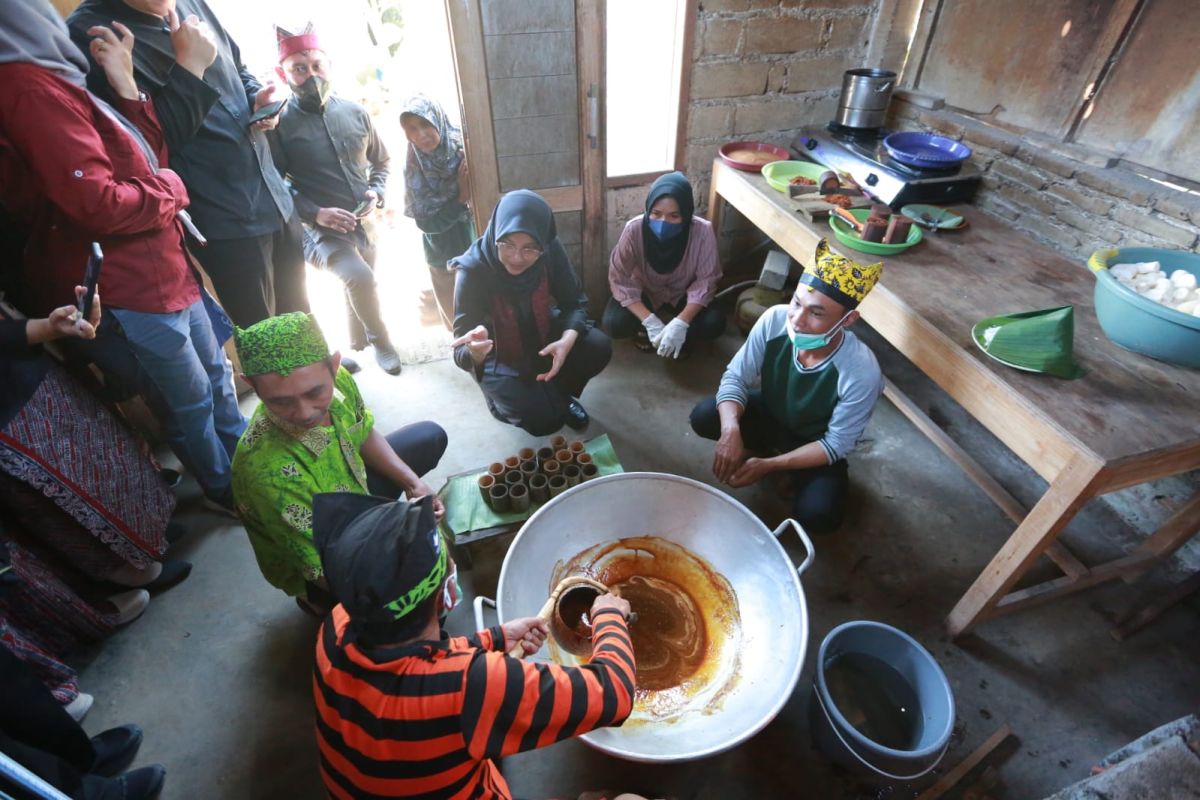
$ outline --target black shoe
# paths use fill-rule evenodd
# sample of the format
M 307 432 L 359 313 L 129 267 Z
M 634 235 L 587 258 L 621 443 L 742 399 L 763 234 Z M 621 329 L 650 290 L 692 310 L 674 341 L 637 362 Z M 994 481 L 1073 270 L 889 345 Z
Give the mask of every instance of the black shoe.
M 181 560 L 170 560 L 163 563 L 163 568 L 159 576 L 142 588 L 154 594 L 167 590 L 186 579 L 192 570 L 192 562 Z
M 123 800 L 153 800 L 158 797 L 164 785 L 166 772 L 165 767 L 159 764 L 155 764 L 125 773 L 114 779 L 120 786 Z
M 586 411 L 578 400 L 572 399 L 567 405 L 565 424 L 574 430 L 581 430 L 589 425 L 590 417 Z
M 340 363 L 341 367 L 345 368 L 351 375 L 356 374 L 361 371 L 361 367 L 356 360 L 346 355 L 342 355 Z
M 90 739 L 97 756 L 88 772 L 108 777 L 115 775 L 125 769 L 133 760 L 143 740 L 143 731 L 138 725 L 129 724 L 107 730 Z

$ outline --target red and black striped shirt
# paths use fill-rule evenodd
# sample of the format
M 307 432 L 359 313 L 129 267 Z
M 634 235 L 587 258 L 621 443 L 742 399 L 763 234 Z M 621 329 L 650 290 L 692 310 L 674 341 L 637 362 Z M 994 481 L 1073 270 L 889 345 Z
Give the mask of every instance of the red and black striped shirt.
M 594 620 L 594 653 L 590 664 L 575 668 L 520 660 L 505 655 L 502 629 L 494 627 L 471 636 L 373 650 L 342 642 L 349 617 L 339 604 L 322 627 L 317 641 L 314 685 L 317 736 L 323 781 L 333 798 L 511 798 L 508 784 L 490 759 L 544 746 L 604 726 L 621 725 L 631 712 L 635 687 L 635 660 L 623 615 L 613 609 L 599 613 Z

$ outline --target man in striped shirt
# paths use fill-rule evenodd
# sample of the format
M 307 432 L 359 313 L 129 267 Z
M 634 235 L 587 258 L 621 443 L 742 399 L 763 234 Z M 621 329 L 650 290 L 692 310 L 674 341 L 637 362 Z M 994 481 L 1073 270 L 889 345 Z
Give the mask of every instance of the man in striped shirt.
M 411 503 L 355 494 L 324 494 L 314 497 L 314 539 L 334 595 L 342 600 L 322 626 L 317 642 L 314 687 L 317 735 L 324 783 L 333 798 L 511 798 L 509 787 L 492 759 L 543 746 L 605 726 L 620 725 L 631 713 L 635 688 L 635 661 L 627 627 L 629 603 L 609 593 L 598 598 L 592 608 L 593 654 L 590 664 L 575 668 L 529 663 L 505 654 L 519 644 L 527 655 L 538 651 L 549 630 L 538 617 L 515 620 L 465 637 L 448 638 L 438 621 L 458 600 L 451 562 L 438 534 L 429 497 Z

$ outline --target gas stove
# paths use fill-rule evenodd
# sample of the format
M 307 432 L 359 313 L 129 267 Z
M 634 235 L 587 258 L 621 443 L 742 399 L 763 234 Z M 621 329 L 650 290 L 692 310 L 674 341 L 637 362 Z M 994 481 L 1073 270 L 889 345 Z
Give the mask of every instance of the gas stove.
M 832 169 L 850 174 L 865 190 L 883 202 L 897 208 L 910 203 L 949 203 L 969 201 L 973 196 L 981 180 L 980 170 L 968 162 L 948 170 L 919 169 L 895 162 L 887 153 L 881 141 L 892 131 L 885 129 L 852 129 L 831 123 L 824 128 L 804 128 L 791 144 L 792 153 Z

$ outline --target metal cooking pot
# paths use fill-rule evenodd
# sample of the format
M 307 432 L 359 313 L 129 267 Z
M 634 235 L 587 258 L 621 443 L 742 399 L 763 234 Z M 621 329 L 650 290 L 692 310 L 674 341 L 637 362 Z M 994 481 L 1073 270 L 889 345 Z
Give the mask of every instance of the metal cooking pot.
M 844 73 L 840 99 L 835 122 L 840 125 L 853 128 L 868 129 L 880 128 L 884 125 L 888 108 L 897 77 L 894 71 L 864 68 L 849 70 Z
M 623 727 L 595 730 L 582 737 L 588 744 L 608 754 L 636 761 L 661 763 L 687 761 L 724 752 L 754 735 L 774 718 L 791 696 L 804 662 L 809 631 L 805 599 L 799 578 L 815 558 L 811 542 L 797 523 L 788 519 L 772 533 L 751 511 L 728 495 L 698 481 L 660 473 L 619 473 L 583 483 L 548 502 L 527 521 L 513 541 L 504 560 L 497 589 L 497 607 L 501 621 L 535 615 L 545 601 L 554 569 L 589 547 L 633 536 L 656 536 L 688 549 L 728 580 L 736 595 L 741 623 L 740 643 L 720 655 L 723 662 L 705 687 L 694 693 L 685 705 L 667 718 L 656 718 L 637 709 Z M 797 569 L 777 539 L 790 526 L 802 540 L 809 554 Z M 535 658 L 548 656 L 546 646 Z

